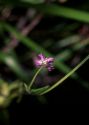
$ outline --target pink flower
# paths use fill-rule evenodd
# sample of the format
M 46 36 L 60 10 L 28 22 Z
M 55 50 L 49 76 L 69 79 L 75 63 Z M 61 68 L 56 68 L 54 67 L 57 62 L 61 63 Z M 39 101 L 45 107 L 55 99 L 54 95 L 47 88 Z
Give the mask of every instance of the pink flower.
M 43 66 L 47 68 L 48 70 L 49 71 L 50 71 L 55 68 L 53 66 L 54 58 L 51 57 L 47 58 L 42 54 L 39 54 L 34 60 L 34 62 L 35 66 L 39 68 L 39 67 Z

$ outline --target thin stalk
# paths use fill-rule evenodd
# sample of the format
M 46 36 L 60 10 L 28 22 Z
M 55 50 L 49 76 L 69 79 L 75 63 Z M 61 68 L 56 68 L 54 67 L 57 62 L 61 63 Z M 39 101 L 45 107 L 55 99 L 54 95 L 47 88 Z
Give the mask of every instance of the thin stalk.
M 42 69 L 43 67 L 42 65 L 37 71 L 32 79 L 32 82 L 31 80 L 29 87 L 28 85 L 28 90 L 30 90 L 37 76 Z

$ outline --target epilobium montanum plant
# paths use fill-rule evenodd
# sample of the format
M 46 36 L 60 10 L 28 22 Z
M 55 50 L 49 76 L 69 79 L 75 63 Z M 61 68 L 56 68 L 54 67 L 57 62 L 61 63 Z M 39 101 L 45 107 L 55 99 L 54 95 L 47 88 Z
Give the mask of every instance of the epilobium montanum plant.
M 54 58 L 50 57 L 49 58 L 44 56 L 43 54 L 39 54 L 38 56 L 34 58 L 34 63 L 35 65 L 38 69 L 34 76 L 33 76 L 32 80 L 28 86 L 25 84 L 24 85 L 27 92 L 31 94 L 32 90 L 35 90 L 34 93 L 35 91 L 35 94 L 41 95 L 45 94 L 49 92 L 60 84 L 65 80 L 77 70 L 79 69 L 77 68 L 79 68 L 89 59 L 89 55 L 82 61 L 73 69 L 66 75 L 61 79 L 55 83 L 51 86 L 47 86 L 37 89 L 32 89 L 32 86 L 37 76 L 43 68 L 47 68 L 49 72 L 50 71 L 51 71 L 55 68 L 53 66 Z
M 53 66 L 54 58 L 50 57 L 48 58 L 43 55 L 44 54 L 39 54 L 38 56 L 33 59 L 35 65 L 38 69 L 33 78 L 32 81 L 31 80 L 29 87 L 28 85 L 28 88 L 26 84 L 24 84 L 27 91 L 28 92 L 30 93 L 31 88 L 36 78 L 39 73 L 43 68 L 47 68 L 49 70 L 47 71 L 51 71 L 55 68 Z

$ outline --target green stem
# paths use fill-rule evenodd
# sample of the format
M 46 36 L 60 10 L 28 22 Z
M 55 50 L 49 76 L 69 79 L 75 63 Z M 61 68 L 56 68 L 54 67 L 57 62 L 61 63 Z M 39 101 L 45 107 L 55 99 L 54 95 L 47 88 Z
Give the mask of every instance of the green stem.
M 28 85 L 28 90 L 30 90 L 37 76 L 42 69 L 43 67 L 42 65 L 37 71 L 32 79 L 32 80 L 29 86 Z
M 41 95 L 43 95 L 49 92 L 59 85 L 70 76 L 77 70 L 79 69 L 77 68 L 79 68 L 89 59 L 89 55 L 81 62 L 72 70 L 60 80 L 53 85 L 49 88 L 40 94 Z

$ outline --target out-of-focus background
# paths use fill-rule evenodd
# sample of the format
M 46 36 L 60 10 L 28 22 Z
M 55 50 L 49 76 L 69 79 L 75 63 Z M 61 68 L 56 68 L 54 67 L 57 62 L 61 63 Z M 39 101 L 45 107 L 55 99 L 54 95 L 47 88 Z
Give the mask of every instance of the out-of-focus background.
M 43 53 L 46 57 L 54 57 L 55 61 L 54 62 L 54 70 L 51 72 L 49 72 L 45 69 L 42 70 L 36 79 L 33 86 L 34 88 L 38 88 L 46 86 L 51 86 L 61 79 L 82 61 L 89 53 L 89 0 L 83 1 L 85 0 L 77 0 L 79 1 L 71 0 L 12 0 L 0 0 L 0 124 L 4 124 L 6 125 L 13 124 L 17 124 L 18 116 L 20 121 L 24 115 L 21 115 L 20 110 L 24 110 L 26 114 L 29 113 L 33 105 L 44 104 L 89 104 L 89 75 L 88 77 L 89 71 L 88 69 L 89 65 L 89 60 L 71 76 L 62 83 L 57 87 L 48 93 L 42 96 L 34 95 L 23 92 L 24 88 L 23 83 L 29 84 L 32 78 L 36 71 L 36 67 L 34 65 L 33 61 L 34 57 L 38 55 L 39 53 Z

